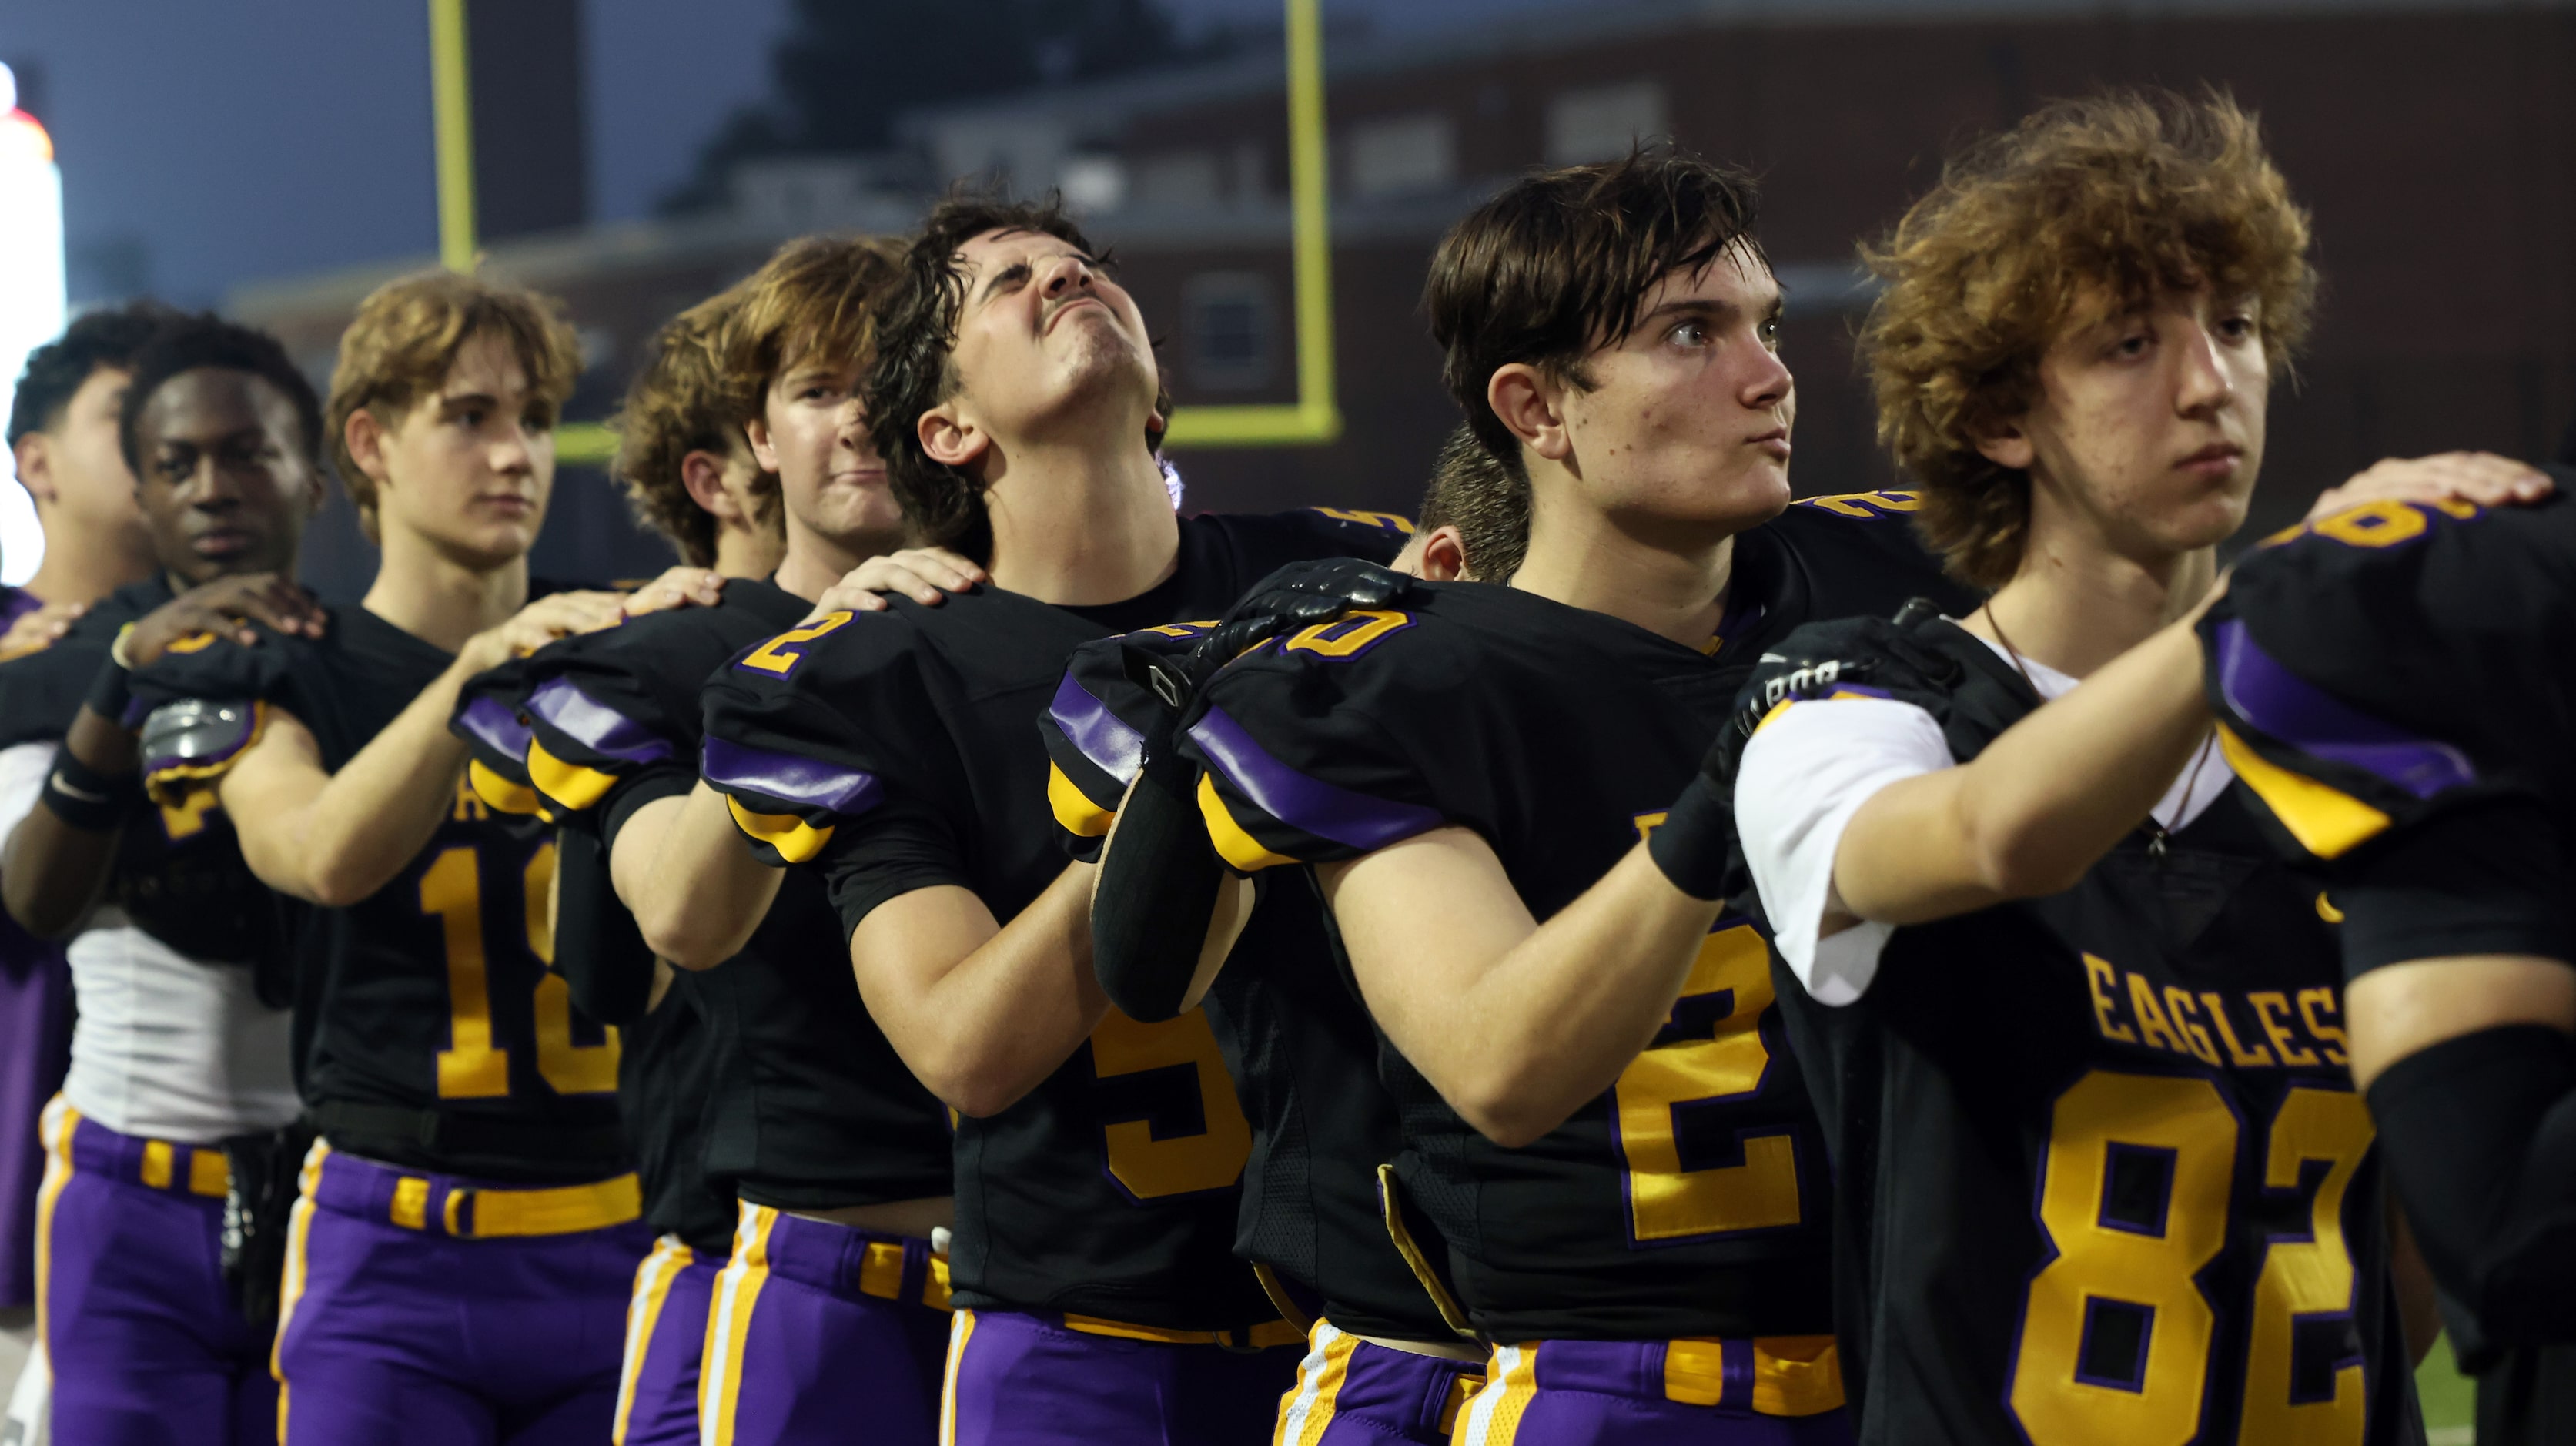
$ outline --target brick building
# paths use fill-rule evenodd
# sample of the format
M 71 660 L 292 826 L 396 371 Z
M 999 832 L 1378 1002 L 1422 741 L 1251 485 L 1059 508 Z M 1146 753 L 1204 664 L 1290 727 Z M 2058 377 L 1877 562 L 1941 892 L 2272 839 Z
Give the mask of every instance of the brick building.
M 1853 366 L 1849 334 L 1867 293 L 1853 286 L 1853 240 L 1886 226 L 1932 178 L 1948 146 L 2016 119 L 2041 100 L 2110 85 L 2223 86 L 2263 114 L 2277 156 L 2316 220 L 2326 304 L 2295 384 L 2276 389 L 2259 525 L 2294 515 L 2317 489 L 2380 456 L 2461 447 L 2544 454 L 2576 415 L 2576 7 L 2566 3 L 2105 4 L 2092 0 L 1996 0 L 1976 6 L 1880 0 L 1630 0 L 1439 34 L 1328 41 L 1336 344 L 1345 435 L 1329 447 L 1180 453 L 1195 507 L 1265 507 L 1307 502 L 1409 508 L 1452 415 L 1417 308 L 1426 257 L 1448 223 L 1521 169 L 1622 153 L 1635 136 L 1662 134 L 1763 176 L 1766 244 L 1792 290 L 1786 347 L 1800 378 L 1799 490 L 1856 490 L 1891 482 Z M 770 163 L 739 175 L 732 215 L 551 236 L 494 249 L 494 266 L 567 297 L 598 363 L 575 415 L 599 415 L 652 324 L 753 266 L 772 243 L 803 228 L 898 225 L 918 202 L 898 181 L 1002 170 L 1023 191 L 1060 185 L 1117 251 L 1163 350 L 1180 405 L 1292 400 L 1284 98 L 1276 51 L 1197 68 L 908 117 L 906 156 Z M 388 269 L 243 293 L 235 309 L 290 333 L 299 354 L 323 364 L 348 305 Z M 585 563 L 613 541 L 573 483 L 553 555 Z

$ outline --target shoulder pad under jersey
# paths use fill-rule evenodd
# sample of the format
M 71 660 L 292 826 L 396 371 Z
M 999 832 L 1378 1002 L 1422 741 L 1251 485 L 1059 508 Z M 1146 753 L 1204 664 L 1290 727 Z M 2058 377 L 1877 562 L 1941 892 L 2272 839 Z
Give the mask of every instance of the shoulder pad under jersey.
M 174 805 L 192 791 L 211 786 L 257 739 L 266 722 L 267 705 L 259 700 L 191 698 L 160 705 L 146 717 L 141 737 L 142 763 L 147 789 L 156 802 Z

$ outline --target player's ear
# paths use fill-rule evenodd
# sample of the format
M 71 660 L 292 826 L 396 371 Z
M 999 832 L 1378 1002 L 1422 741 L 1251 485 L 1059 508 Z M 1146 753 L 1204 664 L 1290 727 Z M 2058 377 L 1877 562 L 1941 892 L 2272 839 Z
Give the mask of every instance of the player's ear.
M 58 500 L 58 488 L 50 467 L 50 440 L 42 431 L 30 431 L 18 439 L 13 448 L 15 474 L 35 501 L 40 504 L 49 504 Z
M 2017 422 L 2001 426 L 1977 442 L 1977 450 L 1992 463 L 2011 470 L 2027 471 L 2035 460 L 2035 447 L 2027 432 Z
M 344 442 L 350 456 L 366 476 L 381 486 L 388 481 L 388 465 L 384 456 L 388 429 L 371 407 L 360 406 L 351 413 L 344 427 Z
M 1550 461 L 1560 461 L 1570 454 L 1571 442 L 1559 404 L 1561 389 L 1531 364 L 1516 362 L 1499 366 L 1489 380 L 1487 398 L 1490 408 L 1523 445 Z
M 723 523 L 737 523 L 744 520 L 739 502 L 724 486 L 725 460 L 707 449 L 696 449 L 686 453 L 681 462 L 681 476 L 685 487 L 694 504 Z
M 928 457 L 945 466 L 961 469 L 980 458 L 990 445 L 990 437 L 969 419 L 965 418 L 951 400 L 924 412 L 917 423 L 917 436 Z
M 779 470 L 777 449 L 765 416 L 755 415 L 744 422 L 745 435 L 755 461 L 762 471 L 774 473 Z
M 1470 576 L 1462 536 L 1458 528 L 1452 525 L 1441 525 L 1421 538 L 1417 575 L 1428 581 L 1443 582 L 1475 579 Z

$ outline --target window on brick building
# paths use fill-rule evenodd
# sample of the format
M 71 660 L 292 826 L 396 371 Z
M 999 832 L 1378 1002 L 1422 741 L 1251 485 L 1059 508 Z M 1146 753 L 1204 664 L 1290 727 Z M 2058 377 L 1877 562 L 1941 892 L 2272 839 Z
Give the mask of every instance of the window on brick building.
M 1187 328 L 1188 381 L 1194 389 L 1213 391 L 1254 390 L 1271 381 L 1276 322 L 1269 280 L 1256 272 L 1207 272 L 1192 277 L 1185 283 L 1183 297 Z
M 1418 113 L 1358 123 L 1351 128 L 1347 144 L 1349 187 L 1356 197 L 1373 197 L 1436 191 L 1455 183 L 1458 169 L 1454 126 L 1446 114 Z
M 1656 80 L 1639 80 L 1619 84 L 1562 92 L 1549 102 L 1546 120 L 1546 161 L 1565 166 L 1625 157 L 1638 142 L 1669 134 L 1664 89 Z

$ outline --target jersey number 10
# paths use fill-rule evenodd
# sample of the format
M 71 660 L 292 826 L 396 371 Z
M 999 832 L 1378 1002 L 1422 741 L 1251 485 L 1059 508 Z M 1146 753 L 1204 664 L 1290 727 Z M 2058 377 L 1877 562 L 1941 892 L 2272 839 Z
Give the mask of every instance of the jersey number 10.
M 2188 1442 L 2201 1431 L 2217 1316 L 2194 1279 L 2225 1247 L 2241 1122 L 2209 1079 L 2096 1071 L 2071 1086 L 2056 1102 L 2038 1212 L 2056 1255 L 2031 1281 L 2010 1394 L 2011 1407 L 2035 1446 L 2075 1443 L 2146 1446 Z M 2239 1443 L 2361 1443 L 2367 1410 L 2361 1364 L 2340 1362 L 2301 1399 L 2294 1382 L 2295 1329 L 2302 1319 L 2346 1316 L 2354 1307 L 2355 1272 L 2343 1237 L 2342 1203 L 2375 1134 L 2362 1101 L 2348 1090 L 2290 1088 L 2270 1125 L 2263 1183 L 2268 1192 L 2299 1191 L 2310 1166 L 2320 1164 L 2307 1234 L 2269 1239 L 2253 1294 Z
M 421 912 L 439 920 L 443 930 L 451 1022 L 450 1045 L 435 1056 L 437 1095 L 443 1099 L 496 1098 L 510 1094 L 509 1048 L 496 1040 L 490 974 L 484 939 L 480 862 L 474 846 L 455 846 L 441 851 L 420 880 Z M 573 1041 L 570 989 L 564 978 L 548 969 L 535 987 L 532 1001 L 533 1043 L 538 1073 L 559 1094 L 600 1093 L 616 1088 L 618 1042 L 612 1028 L 602 1044 L 584 1046 Z M 528 861 L 521 875 L 526 946 L 537 961 L 550 966 L 554 952 L 549 906 L 557 847 L 548 841 Z

